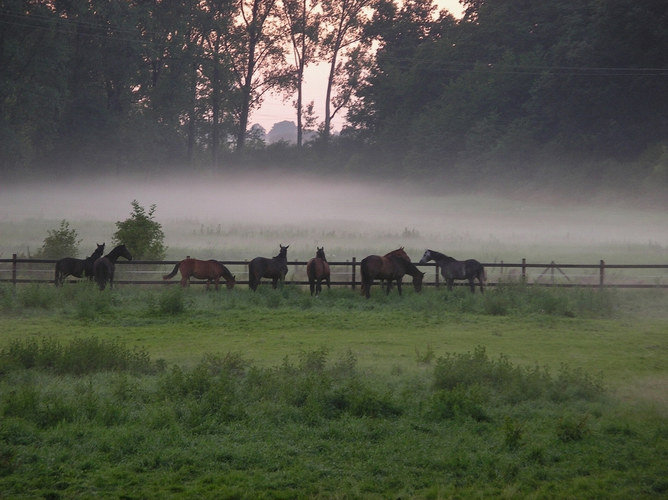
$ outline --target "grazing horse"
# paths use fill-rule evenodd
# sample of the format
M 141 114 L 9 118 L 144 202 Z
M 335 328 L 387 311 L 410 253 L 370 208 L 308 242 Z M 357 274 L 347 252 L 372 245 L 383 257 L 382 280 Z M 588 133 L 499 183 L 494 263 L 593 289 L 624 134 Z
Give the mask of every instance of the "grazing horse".
M 172 278 L 180 271 L 181 275 L 181 285 L 185 288 L 189 283 L 190 277 L 207 280 L 206 289 L 208 290 L 211 283 L 215 283 L 215 289 L 218 290 L 221 276 L 226 280 L 226 285 L 228 289 L 232 289 L 235 284 L 235 278 L 227 268 L 223 264 L 216 260 L 201 260 L 188 258 L 181 261 L 175 265 L 172 272 L 162 277 L 165 280 Z
M 316 256 L 308 261 L 307 266 L 307 274 L 309 282 L 311 296 L 312 294 L 318 295 L 321 291 L 321 284 L 324 279 L 329 290 L 330 286 L 330 269 L 324 252 L 324 248 L 317 247 Z
M 280 250 L 278 255 L 272 258 L 259 257 L 253 258 L 249 264 L 249 286 L 251 290 L 255 291 L 260 282 L 261 278 L 271 278 L 273 287 L 275 290 L 279 280 L 283 281 L 287 272 L 287 250 L 289 246 L 283 246 L 279 244 Z
M 128 260 L 132 260 L 132 256 L 124 244 L 115 247 L 115 248 L 106 255 L 95 260 L 93 267 L 95 279 L 100 289 L 103 291 L 108 281 L 110 288 L 112 288 L 115 269 L 115 264 L 118 258 L 122 256 Z
M 103 245 L 98 244 L 96 249 L 90 256 L 85 259 L 80 259 L 69 257 L 62 258 L 56 262 L 55 269 L 55 286 L 61 286 L 67 276 L 71 275 L 78 278 L 82 278 L 84 275 L 90 279 L 93 277 L 93 265 L 96 259 L 102 256 L 104 251 L 105 243 L 101 244 Z
M 481 263 L 474 259 L 470 259 L 463 261 L 458 261 L 453 258 L 438 252 L 427 249 L 420 260 L 419 264 L 424 264 L 432 260 L 440 267 L 441 274 L 446 281 L 448 286 L 448 290 L 452 290 L 454 280 L 468 280 L 471 292 L 475 294 L 475 285 L 474 280 L 478 278 L 481 293 L 484 293 L 484 282 L 486 278 L 484 267 Z
M 413 285 L 417 293 L 421 291 L 424 274 L 414 265 L 413 265 L 402 247 L 383 256 L 375 255 L 370 255 L 361 260 L 361 271 L 362 281 L 361 292 L 366 298 L 370 298 L 370 289 L 374 279 L 387 280 L 387 294 L 389 294 L 391 282 L 396 280 L 399 296 L 402 292 L 402 279 L 405 274 L 410 274 L 413 278 Z

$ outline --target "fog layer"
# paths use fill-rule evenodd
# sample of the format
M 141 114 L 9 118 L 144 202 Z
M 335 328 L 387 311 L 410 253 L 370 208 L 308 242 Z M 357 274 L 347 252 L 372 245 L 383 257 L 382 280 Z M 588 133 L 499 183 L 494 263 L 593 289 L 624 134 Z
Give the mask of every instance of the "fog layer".
M 411 187 L 374 186 L 367 182 L 338 182 L 287 176 L 184 178 L 145 182 L 109 180 L 77 184 L 51 183 L 46 185 L 24 184 L 0 187 L 0 253 L 4 255 L 39 249 L 49 229 L 56 229 L 61 219 L 67 220 L 82 240 L 82 254 L 96 242 L 110 242 L 117 222 L 129 217 L 133 199 L 146 208 L 156 204 L 155 219 L 163 225 L 169 258 L 182 258 L 184 253 L 196 253 L 200 256 L 235 259 L 276 253 L 279 243 L 291 245 L 291 258 L 312 257 L 316 245 L 325 246 L 330 260 L 364 256 L 360 252 L 383 253 L 399 246 L 412 250 L 412 255 L 429 247 L 462 258 L 473 257 L 488 261 L 500 259 L 513 260 L 539 253 L 536 257 L 566 260 L 573 254 L 591 253 L 592 257 L 623 256 L 626 248 L 629 253 L 648 252 L 651 261 L 665 257 L 668 244 L 668 216 L 665 211 L 636 208 L 620 203 L 598 205 L 561 202 L 553 195 L 548 202 L 534 196 L 530 202 L 517 195 L 512 198 L 487 195 L 442 195 L 422 192 Z

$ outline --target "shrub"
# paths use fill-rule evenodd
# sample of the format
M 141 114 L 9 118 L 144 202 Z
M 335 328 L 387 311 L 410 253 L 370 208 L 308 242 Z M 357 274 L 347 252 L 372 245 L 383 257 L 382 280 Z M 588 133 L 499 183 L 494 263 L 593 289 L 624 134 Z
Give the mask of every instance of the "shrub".
M 156 208 L 155 204 L 151 205 L 148 212 L 134 199 L 131 204 L 133 208 L 130 218 L 123 221 L 116 222 L 117 230 L 114 234 L 112 240 L 113 244 L 116 245 L 123 243 L 130 249 L 135 259 L 158 260 L 163 260 L 166 254 L 166 248 L 164 245 L 164 234 L 162 230 L 161 224 L 154 220 L 154 215 Z
M 77 240 L 77 230 L 69 228 L 69 221 L 62 220 L 58 229 L 47 231 L 48 235 L 44 240 L 42 248 L 37 253 L 34 257 L 45 259 L 59 259 L 65 257 L 76 257 L 78 254 L 78 247 L 82 240 Z

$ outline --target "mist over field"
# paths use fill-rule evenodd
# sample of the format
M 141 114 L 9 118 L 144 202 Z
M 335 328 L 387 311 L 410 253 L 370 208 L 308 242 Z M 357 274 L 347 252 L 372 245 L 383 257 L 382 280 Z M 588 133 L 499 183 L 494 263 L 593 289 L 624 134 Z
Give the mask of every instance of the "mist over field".
M 89 254 L 97 241 L 110 245 L 116 222 L 129 218 L 133 199 L 147 209 L 156 204 L 155 220 L 163 226 L 168 259 L 179 259 L 189 255 L 201 258 L 242 259 L 276 254 L 279 243 L 290 244 L 289 259 L 305 259 L 314 255 L 316 245 L 325 247 L 329 260 L 347 260 L 404 246 L 415 261 L 427 247 L 461 258 L 475 258 L 485 261 L 553 260 L 563 263 L 612 258 L 616 263 L 663 262 L 668 254 L 668 215 L 665 210 L 646 208 L 619 200 L 596 203 L 567 201 L 552 193 L 549 197 L 530 192 L 517 192 L 510 196 L 483 194 L 441 194 L 438 190 L 396 185 L 374 185 L 368 181 L 338 181 L 294 175 L 258 174 L 245 176 L 203 175 L 199 177 L 167 176 L 160 180 L 124 181 L 117 179 L 81 182 L 19 183 L 0 187 L 0 256 L 7 258 L 13 253 L 26 256 L 39 250 L 48 231 L 55 229 L 64 218 L 79 235 L 81 255 Z

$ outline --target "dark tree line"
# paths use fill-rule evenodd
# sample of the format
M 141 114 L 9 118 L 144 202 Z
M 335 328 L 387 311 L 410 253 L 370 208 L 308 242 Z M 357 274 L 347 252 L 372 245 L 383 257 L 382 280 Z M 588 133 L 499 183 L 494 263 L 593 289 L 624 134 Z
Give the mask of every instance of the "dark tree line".
M 29 171 L 44 164 L 55 170 L 74 164 L 122 171 L 141 165 L 161 166 L 203 164 L 223 168 L 241 157 L 334 166 L 342 170 L 365 172 L 386 170 L 398 175 L 440 175 L 459 180 L 476 176 L 557 176 L 634 178 L 657 183 L 668 183 L 668 11 L 663 0 L 564 0 L 556 3 L 525 0 L 461 0 L 466 12 L 460 20 L 437 10 L 432 0 L 204 0 L 132 0 L 128 1 L 0 0 L 0 170 Z M 249 130 L 249 117 L 270 90 L 293 98 L 298 137 L 296 146 L 264 146 Z M 305 66 L 323 62 L 330 67 L 322 116 L 301 98 Z M 336 138 L 330 135 L 332 117 L 347 110 L 349 126 Z M 320 121 L 318 139 L 303 148 L 303 131 Z
M 562 165 L 584 165 L 577 176 L 623 176 L 668 178 L 668 6 L 660 0 L 564 0 L 557 2 L 538 2 L 530 0 L 463 0 L 466 15 L 459 21 L 444 13 L 435 17 L 428 15 L 432 8 L 430 1 L 410 0 L 400 6 L 391 0 L 379 0 L 371 23 L 366 26 L 367 36 L 381 43 L 365 85 L 357 91 L 358 100 L 349 117 L 358 135 L 376 147 L 376 153 L 402 171 L 439 170 L 465 178 L 473 175 L 538 175 L 537 169 L 562 168 L 558 175 L 574 175 Z

